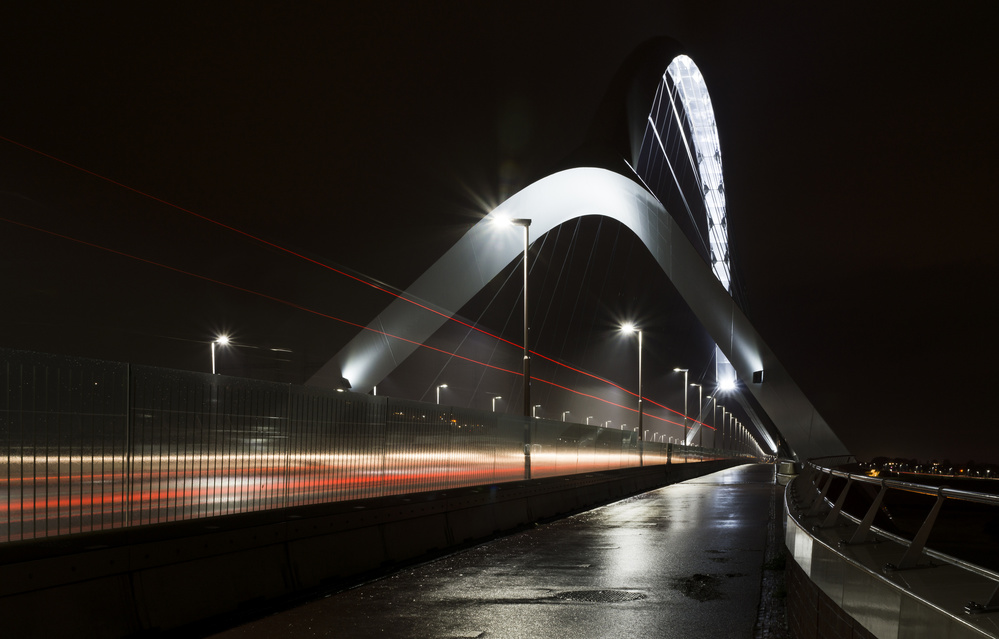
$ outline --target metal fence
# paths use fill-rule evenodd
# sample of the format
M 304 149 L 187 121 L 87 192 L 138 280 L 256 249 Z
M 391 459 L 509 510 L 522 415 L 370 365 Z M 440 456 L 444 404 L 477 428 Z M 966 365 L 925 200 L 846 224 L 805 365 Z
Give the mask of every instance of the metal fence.
M 625 431 L 291 385 L 85 359 L 0 349 L 0 541 L 14 540 L 303 505 L 638 466 L 715 459 L 723 456 L 721 451 L 647 442 L 641 455 L 636 432 Z
M 964 612 L 971 614 L 999 612 L 999 547 L 995 544 L 999 536 L 999 495 L 851 473 L 808 462 L 804 465 L 801 478 L 794 487 L 793 496 L 802 498 L 799 506 L 804 517 L 819 517 L 811 531 L 838 527 L 840 515 L 857 524 L 850 535 L 839 540 L 839 548 L 855 548 L 885 540 L 892 541 L 904 548 L 893 561 L 884 563 L 880 570 L 886 574 L 933 566 L 925 562 L 925 557 L 958 567 L 988 579 L 990 586 L 981 599 L 967 603 Z M 945 517 L 938 517 L 946 502 L 949 506 Z

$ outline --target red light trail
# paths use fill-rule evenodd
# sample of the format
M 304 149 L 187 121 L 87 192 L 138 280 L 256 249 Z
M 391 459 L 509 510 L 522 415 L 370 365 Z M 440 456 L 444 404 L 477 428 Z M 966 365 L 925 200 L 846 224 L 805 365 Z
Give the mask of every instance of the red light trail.
M 363 284 L 499 341 L 521 349 L 521 345 L 421 303 L 415 300 L 280 245 L 181 206 L 24 144 L 0 135 L 0 139 L 19 147 L 164 205 L 225 229 Z M 0 220 L 122 256 L 256 296 L 319 316 L 406 342 L 496 370 L 522 376 L 524 373 L 506 369 L 427 345 L 305 307 L 290 301 L 136 256 L 111 248 L 6 218 L 0 216 Z M 636 393 L 602 377 L 574 367 L 532 350 L 531 354 L 560 366 L 614 387 L 636 397 Z M 635 412 L 636 408 L 631 408 L 537 378 L 531 377 L 534 380 Z M 646 397 L 641 399 L 711 430 L 715 428 Z M 649 417 L 691 429 L 684 425 L 646 413 Z

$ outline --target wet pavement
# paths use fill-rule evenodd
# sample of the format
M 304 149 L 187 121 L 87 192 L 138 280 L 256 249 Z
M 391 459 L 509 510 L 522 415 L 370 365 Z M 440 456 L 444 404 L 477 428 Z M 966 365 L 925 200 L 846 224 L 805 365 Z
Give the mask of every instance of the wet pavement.
M 601 637 L 724 638 L 752 637 L 757 617 L 775 474 L 773 465 L 745 465 L 652 491 L 475 547 L 214 635 L 223 639 L 299 637 L 498 638 Z

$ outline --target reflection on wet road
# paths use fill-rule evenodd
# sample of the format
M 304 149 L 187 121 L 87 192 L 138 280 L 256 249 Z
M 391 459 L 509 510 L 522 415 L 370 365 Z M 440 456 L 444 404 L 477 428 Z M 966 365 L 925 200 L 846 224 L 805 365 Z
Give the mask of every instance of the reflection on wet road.
M 769 465 L 746 465 L 659 489 L 463 551 L 217 635 L 221 639 L 277 637 L 477 637 L 488 638 L 611 637 L 751 637 L 757 613 L 770 502 L 774 488 L 774 467 Z

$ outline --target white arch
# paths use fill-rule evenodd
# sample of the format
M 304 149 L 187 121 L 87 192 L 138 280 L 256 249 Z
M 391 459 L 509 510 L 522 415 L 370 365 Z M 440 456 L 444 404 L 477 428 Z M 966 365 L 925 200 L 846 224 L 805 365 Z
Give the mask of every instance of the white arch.
M 645 131 L 640 144 L 633 152 L 636 171 L 644 177 L 653 178 L 643 160 L 654 161 L 652 151 L 658 149 L 672 179 L 664 181 L 683 196 L 683 190 L 675 163 L 686 161 L 697 183 L 699 200 L 704 204 L 708 239 L 705 244 L 713 273 L 726 290 L 731 293 L 731 270 L 721 148 L 710 95 L 702 74 L 691 58 L 681 54 L 672 59 L 662 76 L 645 123 Z M 714 353 L 715 378 L 723 387 L 733 384 L 738 376 L 722 350 L 716 347 Z M 663 140 L 674 126 L 684 147 L 682 153 L 669 153 Z M 776 447 L 766 429 L 761 426 L 759 432 L 772 448 Z M 697 424 L 687 433 L 687 443 L 692 442 L 701 425 Z M 656 189 L 661 189 L 661 176 L 655 176 Z M 682 197 L 685 206 L 689 206 L 686 197 Z
M 725 289 L 731 292 L 731 275 L 721 150 L 711 99 L 703 76 L 692 59 L 684 54 L 675 58 L 668 67 L 662 81 L 666 84 L 666 74 L 670 77 L 691 131 L 692 159 L 697 168 L 702 197 L 706 209 L 709 240 L 710 261 L 714 273 Z M 667 92 L 675 118 L 680 122 L 681 110 L 677 105 L 672 92 Z M 654 129 L 655 125 L 650 112 L 649 125 Z
M 655 198 L 632 180 L 613 172 L 596 168 L 576 168 L 557 173 L 534 183 L 510 198 L 482 219 L 408 289 L 405 295 L 436 307 L 442 315 L 417 310 L 405 300 L 395 300 L 360 333 L 308 381 L 312 385 L 334 386 L 345 376 L 355 391 L 367 392 L 414 351 L 523 250 L 523 235 L 519 228 L 494 223 L 500 218 L 530 218 L 533 238 L 573 219 L 588 215 L 601 215 L 620 221 L 639 237 L 743 380 L 751 380 L 753 371 L 766 369 L 766 383 L 746 385 L 800 457 L 846 454 L 845 448 L 786 372 L 670 215 Z M 403 338 L 390 340 L 383 332 Z

